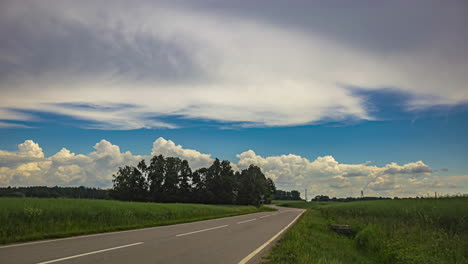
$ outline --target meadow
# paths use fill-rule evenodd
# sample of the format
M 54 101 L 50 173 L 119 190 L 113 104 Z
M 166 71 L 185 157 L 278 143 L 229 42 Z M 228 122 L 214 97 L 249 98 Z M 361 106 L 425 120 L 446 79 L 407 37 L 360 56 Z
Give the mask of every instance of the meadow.
M 468 264 L 468 197 L 454 197 L 437 199 L 413 199 L 370 201 L 360 201 L 343 203 L 331 202 L 302 202 L 276 201 L 277 204 L 290 207 L 307 208 L 308 210 L 271 251 L 265 262 L 270 264 L 277 263 L 371 263 L 394 264 L 417 264 L 421 263 L 430 264 Z M 349 236 L 340 235 L 329 229 L 328 224 L 344 224 L 351 225 L 353 230 Z
M 175 204 L 128 202 L 106 200 L 70 199 L 38 198 L 0 198 L 0 244 L 23 241 L 64 237 L 77 235 L 149 227 L 196 221 L 272 210 L 266 207 L 257 208 L 253 206 L 219 205 L 189 204 Z

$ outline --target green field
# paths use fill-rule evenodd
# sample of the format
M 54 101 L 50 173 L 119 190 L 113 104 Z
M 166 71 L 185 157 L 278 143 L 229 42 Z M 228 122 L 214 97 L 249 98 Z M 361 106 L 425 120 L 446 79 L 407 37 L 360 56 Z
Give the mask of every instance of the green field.
M 265 207 L 258 208 L 251 206 L 217 205 L 191 204 L 172 204 L 127 202 L 104 200 L 70 199 L 20 198 L 0 198 L 0 244 L 13 242 L 62 237 L 84 234 L 113 231 L 196 221 L 263 211 L 273 210 Z
M 344 263 L 425 264 L 464 264 L 468 263 L 468 197 L 456 197 L 437 199 L 416 199 L 369 201 L 360 201 L 343 203 L 323 202 L 287 202 L 275 201 L 279 205 L 309 209 L 271 251 L 265 263 Z M 353 233 L 348 236 L 339 235 L 329 229 L 327 224 L 347 224 L 353 226 Z

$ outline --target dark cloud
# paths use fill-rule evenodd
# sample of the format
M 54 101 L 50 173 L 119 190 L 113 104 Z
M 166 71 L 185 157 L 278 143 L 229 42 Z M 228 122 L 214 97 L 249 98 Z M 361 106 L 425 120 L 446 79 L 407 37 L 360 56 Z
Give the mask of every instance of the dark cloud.
M 345 174 L 344 172 L 343 177 L 355 177 L 366 176 L 368 175 L 362 172 L 348 172 L 346 173 Z
M 5 11 L 0 11 L 0 35 L 2 39 L 0 45 L 0 68 L 0 79 L 15 78 L 24 75 L 38 76 L 49 73 L 70 72 L 77 76 L 82 75 L 111 74 L 122 77 L 127 76 L 134 79 L 155 80 L 166 82 L 175 82 L 200 78 L 204 75 L 187 48 L 182 46 L 180 40 L 162 39 L 143 31 L 134 33 L 129 38 L 124 24 L 113 25 L 103 17 L 101 21 L 102 25 L 87 24 L 81 21 L 65 18 L 39 8 L 34 12 L 30 12 L 20 19 L 13 15 L 5 15 Z M 34 9 L 35 5 L 29 6 Z
M 85 120 L 104 122 L 104 127 L 128 129 L 147 127 L 171 127 L 171 125 L 151 122 L 147 116 L 180 115 L 186 118 L 238 123 L 245 127 L 306 125 L 332 121 L 376 119 L 366 105 L 364 97 L 350 91 L 346 87 L 353 86 L 371 90 L 393 87 L 411 95 L 405 102 L 405 109 L 438 105 L 455 105 L 468 100 L 465 92 L 468 38 L 464 33 L 467 22 L 466 2 L 404 1 L 381 2 L 369 1 L 250 1 L 140 1 L 133 3 L 121 0 L 109 1 L 49 1 L 5 0 L 0 2 L 0 88 L 2 92 L 0 120 L 25 121 L 3 110 L 9 108 L 57 113 Z M 119 106 L 126 103 L 134 105 L 140 109 Z
M 134 109 L 138 108 L 138 106 L 134 104 L 123 104 L 113 103 L 105 105 L 100 104 L 100 105 L 88 103 L 59 103 L 55 104 L 52 105 L 54 105 L 65 108 L 78 109 L 76 110 L 89 111 L 110 112 L 112 112 L 124 109 Z
M 427 166 L 414 166 L 416 167 L 412 167 L 394 168 L 389 168 L 384 171 L 384 174 L 417 174 L 430 173 L 434 171 L 429 167 Z
M 299 0 L 294 2 L 277 0 L 275 1 L 259 0 L 251 1 L 203 1 L 192 4 L 192 8 L 208 9 L 214 12 L 224 12 L 232 15 L 241 16 L 254 20 L 265 21 L 286 27 L 291 27 L 306 33 L 313 32 L 337 41 L 349 44 L 361 49 L 373 50 L 379 53 L 391 53 L 397 51 L 415 51 L 424 46 L 437 44 L 445 52 L 451 54 L 452 59 L 460 61 L 459 55 L 467 59 L 468 34 L 461 34 L 468 23 L 467 9 L 468 5 L 465 0 L 451 1 L 437 1 L 433 0 L 407 1 L 402 0 L 392 1 L 375 1 L 369 0 L 347 1 L 342 0 L 322 1 Z

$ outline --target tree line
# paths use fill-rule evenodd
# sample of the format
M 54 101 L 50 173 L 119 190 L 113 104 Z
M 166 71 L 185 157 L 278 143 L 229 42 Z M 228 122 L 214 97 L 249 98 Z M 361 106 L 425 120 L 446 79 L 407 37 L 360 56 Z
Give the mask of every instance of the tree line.
M 65 198 L 98 199 L 109 199 L 109 191 L 105 189 L 94 188 L 90 188 L 82 186 L 78 187 L 57 187 L 59 186 L 51 187 L 42 186 L 20 187 L 12 187 L 0 187 L 0 197 L 27 197 L 50 198 Z
M 328 202 L 328 201 L 335 202 L 345 202 L 358 201 L 377 200 L 388 200 L 392 198 L 387 197 L 354 197 L 338 198 L 334 197 L 330 198 L 329 196 L 325 195 L 318 195 L 311 199 L 311 201 Z M 396 199 L 400 199 L 397 197 L 393 198 Z
M 215 159 L 212 165 L 207 168 L 202 168 L 192 171 L 187 160 L 182 160 L 177 157 L 166 157 L 159 155 L 152 158 L 148 165 L 143 159 L 136 167 L 132 166 L 119 167 L 118 171 L 113 177 L 113 186 L 109 193 L 112 199 L 131 201 L 170 202 L 221 204 L 259 205 L 263 203 L 270 203 L 276 190 L 273 180 L 266 178 L 259 167 L 252 165 L 241 171 L 234 171 L 229 161 Z
M 274 195 L 274 199 L 277 200 L 302 200 L 300 196 L 300 192 L 296 190 L 289 191 L 277 190 L 276 190 Z

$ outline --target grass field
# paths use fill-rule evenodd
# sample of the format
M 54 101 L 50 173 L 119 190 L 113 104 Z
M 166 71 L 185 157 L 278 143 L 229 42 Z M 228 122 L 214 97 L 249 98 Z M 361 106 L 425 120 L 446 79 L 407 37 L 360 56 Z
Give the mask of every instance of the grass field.
M 343 203 L 291 202 L 275 202 L 281 205 L 309 209 L 293 227 L 271 251 L 266 263 L 342 263 L 423 264 L 464 264 L 468 263 L 468 197 L 459 197 L 457 198 L 363 201 Z M 328 229 L 327 224 L 348 224 L 353 226 L 353 233 L 349 236 L 339 235 Z
M 85 234 L 111 231 L 181 223 L 250 213 L 272 209 L 264 207 L 258 209 L 252 206 L 214 205 L 192 204 L 171 204 L 126 202 L 103 200 L 67 199 L 23 198 L 0 198 L 0 244 L 13 242 L 62 237 Z

